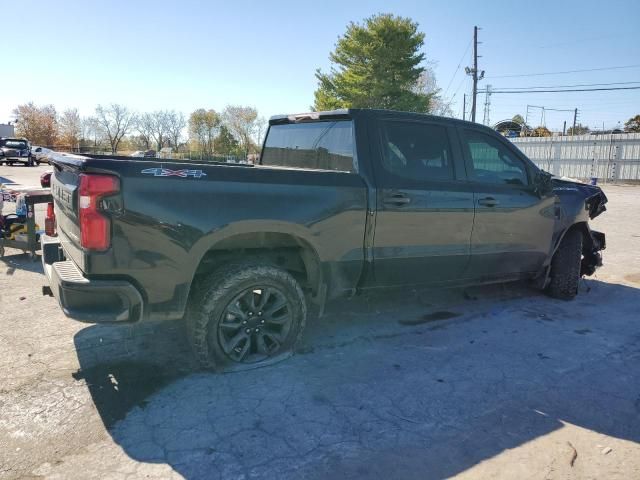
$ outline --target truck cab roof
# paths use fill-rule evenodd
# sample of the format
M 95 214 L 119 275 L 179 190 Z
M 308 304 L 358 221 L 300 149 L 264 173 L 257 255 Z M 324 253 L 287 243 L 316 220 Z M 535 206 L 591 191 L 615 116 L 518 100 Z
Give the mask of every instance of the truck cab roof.
M 378 118 L 383 117 L 387 119 L 392 118 L 402 119 L 429 120 L 452 125 L 471 127 L 487 130 L 495 134 L 495 130 L 481 124 L 449 117 L 440 116 L 422 113 L 382 109 L 372 109 L 348 108 L 335 110 L 273 115 L 269 120 L 270 125 L 319 121 L 359 118 L 367 117 L 370 118 Z

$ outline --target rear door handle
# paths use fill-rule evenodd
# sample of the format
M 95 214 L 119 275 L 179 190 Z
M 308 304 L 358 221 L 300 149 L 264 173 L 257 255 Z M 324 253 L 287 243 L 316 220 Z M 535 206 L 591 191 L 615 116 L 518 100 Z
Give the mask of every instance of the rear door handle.
M 483 206 L 492 207 L 493 207 L 499 204 L 499 201 L 492 197 L 485 197 L 487 198 L 482 198 L 478 200 L 478 204 Z
M 397 192 L 388 195 L 384 197 L 383 202 L 385 205 L 400 206 L 406 205 L 411 202 L 411 198 L 404 193 Z

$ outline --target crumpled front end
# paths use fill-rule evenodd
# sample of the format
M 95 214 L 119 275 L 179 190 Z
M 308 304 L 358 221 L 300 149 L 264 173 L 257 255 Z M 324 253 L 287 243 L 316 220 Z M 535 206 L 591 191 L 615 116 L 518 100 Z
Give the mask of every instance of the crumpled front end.
M 590 237 L 591 241 L 587 240 L 583 246 L 583 258 L 581 264 L 581 275 L 586 276 L 590 276 L 594 274 L 597 268 L 601 267 L 603 264 L 601 251 L 606 248 L 606 243 L 605 234 L 597 231 L 589 230 Z
M 588 217 L 592 219 L 598 216 L 606 210 L 606 204 L 608 200 L 601 188 L 597 186 L 558 177 L 554 177 L 552 181 L 554 192 L 562 198 L 567 196 L 572 197 L 577 201 L 584 201 L 584 207 L 588 213 Z
M 562 212 L 559 225 L 560 231 L 565 231 L 575 225 L 580 225 L 583 232 L 583 256 L 581 266 L 581 275 L 591 276 L 598 267 L 602 266 L 602 256 L 601 251 L 606 248 L 606 239 L 604 233 L 589 229 L 588 219 L 594 219 L 606 210 L 607 197 L 600 187 L 568 179 L 554 177 L 552 181 L 554 192 L 560 200 Z

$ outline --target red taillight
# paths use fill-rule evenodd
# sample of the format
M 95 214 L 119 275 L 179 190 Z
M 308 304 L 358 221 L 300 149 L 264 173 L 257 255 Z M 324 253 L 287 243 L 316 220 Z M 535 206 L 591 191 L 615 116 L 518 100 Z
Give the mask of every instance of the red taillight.
M 110 220 L 100 212 L 100 199 L 105 196 L 119 192 L 119 181 L 117 177 L 109 175 L 87 174 L 81 174 L 79 186 L 79 211 L 80 233 L 81 246 L 86 249 L 92 250 L 103 251 L 109 248 L 110 244 Z
M 45 219 L 45 232 L 47 236 L 56 236 L 56 222 L 53 202 L 49 202 L 47 205 L 47 209 Z

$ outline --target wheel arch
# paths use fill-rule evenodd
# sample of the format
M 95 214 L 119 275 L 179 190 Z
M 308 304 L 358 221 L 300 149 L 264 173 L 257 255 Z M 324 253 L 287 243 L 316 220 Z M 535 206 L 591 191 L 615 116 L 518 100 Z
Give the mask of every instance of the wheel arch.
M 569 225 L 558 235 L 548 258 L 545 264 L 541 275 L 535 278 L 535 283 L 542 288 L 544 288 L 548 285 L 551 268 L 551 262 L 558 249 L 568 232 L 575 230 L 579 231 L 583 238 L 583 252 L 587 249 L 591 249 L 593 246 L 593 240 L 589 226 L 587 221 L 578 221 Z
M 228 263 L 242 259 L 253 258 L 260 262 L 272 264 L 290 272 L 301 284 L 305 289 L 316 295 L 323 290 L 321 259 L 318 249 L 314 247 L 304 234 L 286 229 L 265 229 L 255 230 L 234 228 L 233 231 L 227 232 L 213 236 L 205 245 L 200 247 L 200 253 L 194 256 L 199 260 L 193 266 L 194 273 L 190 290 L 193 290 L 193 283 L 200 277 Z

